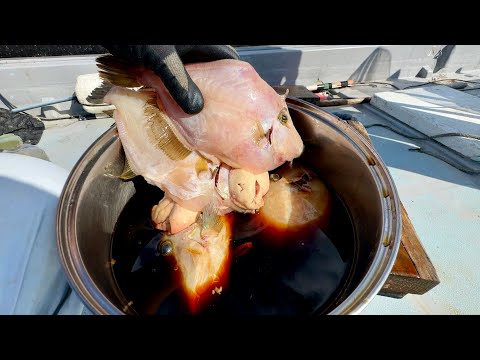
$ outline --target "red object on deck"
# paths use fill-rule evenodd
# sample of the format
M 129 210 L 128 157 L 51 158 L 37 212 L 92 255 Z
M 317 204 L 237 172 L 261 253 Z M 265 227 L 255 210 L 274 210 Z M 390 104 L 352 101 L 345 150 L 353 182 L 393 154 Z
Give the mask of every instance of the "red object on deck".
M 320 93 L 315 93 L 316 96 L 320 98 L 320 100 L 328 100 L 329 96 L 327 92 L 318 92 Z

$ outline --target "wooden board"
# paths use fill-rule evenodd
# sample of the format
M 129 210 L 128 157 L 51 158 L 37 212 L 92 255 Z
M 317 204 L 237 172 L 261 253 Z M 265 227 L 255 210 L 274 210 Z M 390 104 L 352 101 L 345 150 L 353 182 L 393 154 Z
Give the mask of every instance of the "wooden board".
M 384 295 L 391 295 L 397 297 L 402 297 L 407 293 L 422 295 L 440 283 L 436 271 L 418 237 L 403 205 L 401 203 L 402 213 L 402 242 L 398 256 L 391 273 L 379 294 Z
M 379 294 L 385 296 L 401 298 L 407 294 L 415 294 L 420 295 L 425 293 L 440 283 L 435 269 L 428 256 L 416 232 L 402 203 L 401 204 L 402 230 L 401 243 L 396 261 L 390 274 Z M 322 102 L 315 100 L 316 95 L 310 92 L 305 88 L 296 86 L 290 86 L 290 97 L 293 93 L 297 97 L 315 104 L 321 107 Z M 361 123 L 355 120 L 344 120 L 347 124 L 353 127 L 373 146 L 367 131 Z M 278 92 L 283 94 L 286 87 L 282 87 Z

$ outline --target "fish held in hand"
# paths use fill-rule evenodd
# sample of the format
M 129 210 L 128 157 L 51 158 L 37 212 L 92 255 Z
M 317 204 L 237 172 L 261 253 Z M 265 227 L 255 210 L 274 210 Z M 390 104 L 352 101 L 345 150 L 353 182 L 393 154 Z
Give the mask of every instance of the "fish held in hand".
M 285 162 L 290 162 L 302 154 L 303 142 L 292 121 L 285 100 L 287 95 L 281 96 L 263 80 L 249 63 L 238 60 L 221 60 L 204 63 L 186 64 L 187 71 L 204 96 L 204 109 L 198 114 L 193 116 L 184 113 L 168 92 L 160 78 L 151 71 L 141 67 L 131 66 L 110 55 L 97 58 L 101 78 L 117 86 L 146 86 L 154 89 L 158 96 L 157 102 L 163 107 L 179 140 L 187 147 L 194 149 L 216 164 L 222 162 L 234 168 L 240 168 L 258 174 L 275 169 Z
M 163 113 L 152 100 L 156 95 L 150 91 L 138 91 L 114 86 L 105 97 L 106 102 L 115 105 L 116 109 L 113 115 L 128 165 L 128 171 L 124 172 L 143 176 L 147 182 L 160 188 L 172 199 L 183 207 L 191 211 L 200 211 L 210 202 L 214 189 L 212 179 L 213 168 L 196 153 L 192 151 L 179 142 L 174 133 L 165 121 Z M 204 164 L 199 168 L 199 163 Z
M 216 166 L 195 152 L 190 150 L 180 142 L 165 120 L 165 113 L 153 101 L 155 94 L 151 91 L 137 91 L 120 87 L 112 87 L 105 97 L 105 102 L 115 104 L 116 110 L 113 114 L 126 159 L 126 166 L 119 178 L 127 180 L 137 175 L 143 176 L 148 183 L 157 186 L 165 192 L 165 197 L 152 210 L 152 220 L 157 228 L 173 234 L 182 230 L 194 223 L 199 213 L 209 204 L 215 205 L 218 214 L 225 214 L 232 211 L 253 212 L 263 206 L 263 197 L 269 189 L 268 172 L 256 175 L 242 169 L 233 169 L 224 164 Z

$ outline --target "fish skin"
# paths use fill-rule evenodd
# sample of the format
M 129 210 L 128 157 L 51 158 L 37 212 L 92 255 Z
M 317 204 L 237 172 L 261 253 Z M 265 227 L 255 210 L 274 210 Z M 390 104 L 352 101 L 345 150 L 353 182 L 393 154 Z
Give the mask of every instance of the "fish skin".
M 205 63 L 187 64 L 185 68 L 204 96 L 204 108 L 198 115 L 189 115 L 183 112 L 173 99 L 161 81 L 152 71 L 144 69 L 138 71 L 137 79 L 140 84 L 153 88 L 158 93 L 158 101 L 164 108 L 178 131 L 180 140 L 215 163 L 222 162 L 234 168 L 240 168 L 258 174 L 275 169 L 287 161 L 291 161 L 301 155 L 305 146 L 290 117 L 284 96 L 279 95 L 273 88 L 264 81 L 249 63 L 238 60 L 219 60 Z M 287 117 L 285 124 L 278 119 L 282 111 Z M 264 134 L 258 134 L 258 123 Z
M 247 212 L 252 212 L 260 208 L 264 204 L 262 199 L 268 190 L 269 181 L 265 182 L 261 180 L 268 177 L 268 172 L 256 175 L 242 169 L 233 169 L 224 164 L 217 166 L 207 161 L 194 151 L 182 160 L 172 160 L 148 138 L 148 119 L 144 113 L 144 106 L 151 97 L 153 92 L 131 90 L 121 87 L 112 87 L 105 97 L 106 102 L 115 105 L 116 109 L 113 116 L 116 123 L 119 136 L 130 168 L 133 173 L 143 176 L 148 183 L 156 186 L 165 192 L 165 196 L 152 211 L 152 220 L 157 228 L 173 234 L 181 231 L 194 223 L 199 212 L 203 210 L 207 205 L 214 205 L 218 214 L 226 214 L 232 211 Z M 246 190 L 242 195 L 235 184 L 241 182 Z M 216 171 L 222 174 L 221 181 L 216 181 L 215 177 Z M 250 189 L 254 189 L 258 182 L 258 193 L 253 193 Z M 231 179 L 236 180 L 232 187 Z M 168 201 L 169 207 L 165 208 Z
M 264 202 L 263 198 L 268 191 L 270 183 L 268 172 L 257 175 L 252 174 L 241 169 L 232 169 L 223 163 L 218 169 L 218 177 L 216 174 L 214 180 L 215 194 L 207 206 L 213 206 L 217 214 L 224 215 L 234 211 L 245 213 L 254 213 L 263 206 Z M 162 230 L 174 234 L 181 231 L 195 222 L 199 213 L 200 212 L 187 210 L 173 200 L 166 194 L 159 203 L 152 208 L 151 213 L 151 218 L 156 229 Z
M 228 271 L 231 261 L 232 221 L 225 216 L 220 216 L 205 210 L 196 222 L 182 231 L 173 235 L 164 235 L 162 241 L 168 241 L 172 244 L 173 250 L 168 256 L 172 256 L 181 274 L 183 291 L 186 296 L 191 312 L 197 312 L 202 302 L 205 302 L 205 296 L 209 294 L 213 287 L 226 287 L 228 283 Z
M 199 215 L 199 212 L 186 209 L 175 202 L 166 195 L 165 195 L 158 204 L 152 207 L 151 212 L 151 217 L 156 229 L 164 231 L 170 234 L 175 234 L 195 223 Z
M 219 205 L 224 207 L 222 213 L 227 213 L 233 210 L 245 213 L 248 212 L 252 213 L 259 209 L 264 203 L 263 198 L 268 191 L 270 183 L 269 178 L 269 173 L 265 172 L 260 174 L 253 174 L 242 169 L 235 169 L 228 166 L 229 165 L 222 164 L 218 171 L 215 188 L 220 198 Z
M 125 155 L 133 172 L 144 177 L 149 184 L 157 186 L 183 207 L 191 211 L 201 211 L 210 201 L 214 193 L 214 189 L 211 174 L 204 171 L 198 175 L 194 166 L 200 157 L 197 153 L 191 152 L 184 160 L 176 161 L 171 159 L 153 143 L 148 140 L 148 119 L 144 114 L 144 107 L 146 102 L 152 95 L 147 92 L 141 92 L 119 87 L 112 87 L 105 97 L 106 102 L 115 105 L 114 118 Z

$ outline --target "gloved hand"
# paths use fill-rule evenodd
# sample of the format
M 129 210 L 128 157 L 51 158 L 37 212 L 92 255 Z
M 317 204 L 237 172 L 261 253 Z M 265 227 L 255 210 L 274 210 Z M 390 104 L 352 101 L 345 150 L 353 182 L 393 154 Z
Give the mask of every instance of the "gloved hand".
M 140 65 L 151 70 L 162 79 L 164 84 L 174 99 L 186 114 L 197 114 L 203 109 L 204 101 L 201 93 L 184 68 L 184 63 L 201 62 L 213 61 L 223 59 L 239 59 L 239 56 L 233 47 L 226 45 L 101 45 L 111 54 L 135 65 Z

